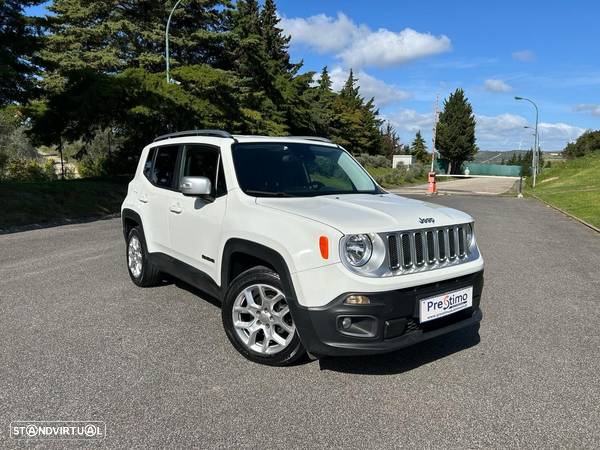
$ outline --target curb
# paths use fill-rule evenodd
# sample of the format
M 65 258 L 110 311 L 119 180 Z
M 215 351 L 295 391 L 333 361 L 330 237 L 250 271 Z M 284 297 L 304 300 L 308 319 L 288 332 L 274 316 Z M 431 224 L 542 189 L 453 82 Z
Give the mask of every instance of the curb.
M 580 223 L 597 232 L 598 233 L 600 233 L 600 228 L 597 227 L 571 214 L 549 203 L 535 195 L 536 194 L 529 193 L 532 197 L 550 207 L 575 220 Z

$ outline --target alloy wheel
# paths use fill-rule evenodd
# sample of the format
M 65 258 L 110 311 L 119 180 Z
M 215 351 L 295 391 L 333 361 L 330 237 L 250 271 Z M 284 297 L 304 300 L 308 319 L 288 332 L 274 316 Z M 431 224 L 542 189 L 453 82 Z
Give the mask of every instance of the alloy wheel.
M 242 342 L 247 348 L 261 354 L 272 355 L 284 350 L 291 342 L 295 333 L 295 328 L 285 296 L 280 290 L 272 286 L 264 284 L 254 284 L 243 289 L 235 299 L 232 311 L 234 329 Z
M 142 270 L 142 249 L 141 244 L 139 238 L 134 234 L 130 239 L 128 246 L 128 266 L 131 273 L 135 278 L 139 278 L 141 274 Z

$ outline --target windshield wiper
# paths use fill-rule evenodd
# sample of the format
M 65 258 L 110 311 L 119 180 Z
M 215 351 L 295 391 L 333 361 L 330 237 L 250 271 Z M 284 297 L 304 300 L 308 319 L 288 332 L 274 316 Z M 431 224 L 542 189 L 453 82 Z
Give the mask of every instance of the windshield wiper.
M 270 191 L 250 190 L 245 190 L 246 195 L 247 194 L 260 196 L 277 197 L 293 197 L 293 195 L 291 195 L 285 192 Z

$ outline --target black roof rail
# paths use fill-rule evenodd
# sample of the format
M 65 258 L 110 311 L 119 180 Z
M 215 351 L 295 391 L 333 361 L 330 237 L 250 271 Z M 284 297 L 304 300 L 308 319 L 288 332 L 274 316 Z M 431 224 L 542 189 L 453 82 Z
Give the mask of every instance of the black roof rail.
M 285 136 L 289 138 L 302 139 L 317 141 L 331 143 L 333 143 L 330 139 L 322 137 L 314 136 Z
M 201 130 L 190 130 L 178 132 L 171 133 L 159 136 L 154 139 L 154 142 L 172 138 L 194 136 L 205 136 L 227 138 L 234 139 L 232 135 L 226 131 L 214 129 L 203 129 Z

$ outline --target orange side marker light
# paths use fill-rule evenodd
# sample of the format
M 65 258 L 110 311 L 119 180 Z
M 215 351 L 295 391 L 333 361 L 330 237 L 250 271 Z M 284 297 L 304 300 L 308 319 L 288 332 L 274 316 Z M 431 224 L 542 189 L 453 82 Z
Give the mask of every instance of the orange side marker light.
M 328 237 L 326 236 L 320 236 L 319 241 L 319 247 L 321 255 L 323 259 L 327 260 L 329 255 L 329 244 Z

